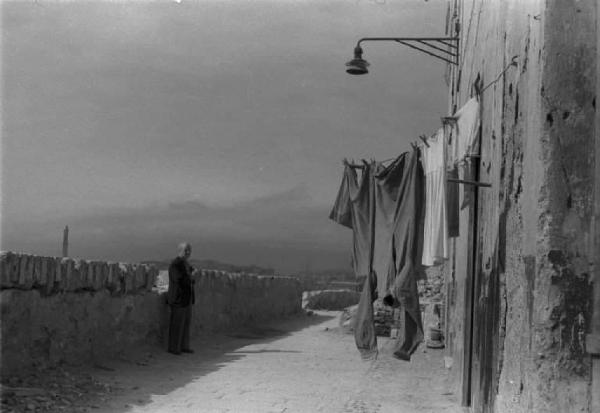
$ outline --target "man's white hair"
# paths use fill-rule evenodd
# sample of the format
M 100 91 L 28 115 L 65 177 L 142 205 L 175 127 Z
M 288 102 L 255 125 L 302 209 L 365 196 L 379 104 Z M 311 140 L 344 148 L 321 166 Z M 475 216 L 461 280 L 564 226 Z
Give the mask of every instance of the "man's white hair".
M 191 244 L 187 242 L 181 242 L 178 246 L 178 252 L 179 254 L 183 254 L 183 253 L 187 247 L 191 248 Z

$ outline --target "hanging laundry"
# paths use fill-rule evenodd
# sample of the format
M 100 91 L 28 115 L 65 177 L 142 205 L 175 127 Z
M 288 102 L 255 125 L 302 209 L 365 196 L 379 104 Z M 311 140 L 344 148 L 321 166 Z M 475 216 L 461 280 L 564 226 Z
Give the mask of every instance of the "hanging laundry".
M 459 217 L 460 215 L 459 184 L 455 182 L 451 182 L 447 181 L 446 189 L 448 230 L 448 237 L 459 237 L 459 233 L 460 221 Z M 447 178 L 455 179 L 459 179 L 458 167 L 454 164 L 447 172 Z
M 479 153 L 478 142 L 478 138 L 480 120 L 479 111 L 479 102 L 477 98 L 473 97 L 467 101 L 463 107 L 457 111 L 454 115 L 456 119 L 455 126 L 456 131 L 454 144 L 453 163 L 459 163 L 463 162 L 466 156 Z
M 346 161 L 344 169 L 342 181 L 333 207 L 328 218 L 342 225 L 353 229 L 353 248 L 352 261 L 356 277 L 364 277 L 370 273 L 370 263 L 372 259 L 372 233 L 374 229 L 373 222 L 374 204 L 372 178 L 373 165 L 363 161 L 364 165 L 361 179 L 359 184 L 356 171 Z
M 440 128 L 428 141 L 429 146 L 422 147 L 422 160 L 425 177 L 425 206 L 424 239 L 422 264 L 426 266 L 440 265 L 448 258 L 448 230 L 446 188 L 447 183 L 446 176 L 446 149 L 444 128 Z
M 375 328 L 375 321 L 374 317 L 373 304 L 376 299 L 376 277 L 374 273 L 370 272 L 366 279 L 362 289 L 354 322 L 354 333 L 355 343 L 360 353 L 362 359 L 367 360 L 372 360 L 377 358 L 378 353 L 377 336 Z
M 401 155 L 390 165 L 376 174 L 375 179 L 376 208 L 375 257 L 373 266 L 379 283 L 377 290 L 384 303 L 396 307 L 400 306 L 405 312 L 405 334 L 398 337 L 394 344 L 394 357 L 408 361 L 423 339 L 423 331 L 417 284 L 417 278 L 424 278 L 424 270 L 421 264 L 421 258 L 423 249 L 424 199 L 424 176 L 419 160 L 419 150 L 414 150 Z M 379 253 L 377 241 L 390 239 L 388 246 L 388 256 Z M 391 237 L 383 236 L 386 228 L 391 229 Z
M 377 356 L 377 342 L 374 326 L 373 303 L 379 296 L 387 305 L 402 306 L 406 312 L 406 333 L 395 342 L 394 355 L 400 359 L 408 360 L 423 338 L 423 333 L 417 286 L 417 278 L 424 273 L 420 264 L 423 228 L 423 173 L 418 160 L 418 151 L 401 155 L 387 167 L 373 163 L 364 166 L 362 181 L 358 186 L 356 174 L 350 167 L 346 166 L 340 190 L 329 218 L 347 227 L 350 221 L 354 232 L 354 251 L 356 276 L 367 275 L 355 319 L 355 342 L 363 358 L 372 358 Z
M 448 181 L 448 179 L 459 179 L 459 171 L 457 166 L 454 162 L 453 143 L 456 139 L 456 129 L 445 121 L 443 127 L 445 136 L 444 137 L 446 145 L 446 171 L 447 175 L 446 186 L 447 211 L 448 225 L 448 237 L 459 237 L 460 217 L 460 188 L 457 182 Z
M 353 229 L 353 265 L 356 278 L 366 276 L 355 318 L 354 332 L 356 345 L 360 352 L 363 359 L 373 359 L 378 355 L 377 341 L 374 323 L 373 303 L 377 298 L 376 288 L 377 284 L 376 276 L 372 270 L 375 226 L 375 205 L 373 174 L 376 164 L 364 162 L 360 184 L 357 175 L 354 169 L 346 163 L 341 185 L 334 205 L 329 217 L 340 224 Z
M 455 137 L 453 156 L 453 163 L 459 166 L 459 170 L 460 179 L 468 180 L 472 180 L 472 170 L 473 166 L 472 159 L 467 155 L 475 155 L 479 154 L 479 148 L 480 106 L 479 101 L 477 97 L 473 97 L 466 102 L 454 115 L 456 119 L 453 133 Z M 463 202 L 459 209 L 463 209 L 471 203 L 473 188 L 468 188 L 463 186 Z

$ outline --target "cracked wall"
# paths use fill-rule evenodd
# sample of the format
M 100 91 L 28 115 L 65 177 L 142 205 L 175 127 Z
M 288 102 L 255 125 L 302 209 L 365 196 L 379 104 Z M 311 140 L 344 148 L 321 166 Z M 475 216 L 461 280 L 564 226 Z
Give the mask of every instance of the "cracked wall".
M 590 267 L 593 257 L 590 228 L 593 208 L 595 80 L 596 61 L 595 2 L 591 0 L 547 1 L 476 1 L 454 2 L 461 25 L 460 33 L 462 61 L 451 85 L 451 103 L 460 107 L 470 96 L 477 79 L 484 86 L 497 79 L 481 96 L 481 140 L 480 181 L 492 183 L 492 188 L 479 190 L 476 201 L 461 212 L 461 236 L 453 241 L 454 257 L 447 273 L 449 336 L 447 359 L 457 380 L 457 393 L 465 395 L 465 380 L 471 368 L 471 394 L 464 397 L 476 411 L 519 412 L 590 412 L 590 360 L 585 351 L 584 338 L 591 318 L 591 292 Z M 475 275 L 473 303 L 474 314 L 469 311 L 469 276 L 473 266 Z M 497 77 L 515 55 L 518 65 Z M 468 334 L 470 316 L 476 325 L 473 337 Z M 469 367 L 467 354 L 472 350 L 473 362 Z

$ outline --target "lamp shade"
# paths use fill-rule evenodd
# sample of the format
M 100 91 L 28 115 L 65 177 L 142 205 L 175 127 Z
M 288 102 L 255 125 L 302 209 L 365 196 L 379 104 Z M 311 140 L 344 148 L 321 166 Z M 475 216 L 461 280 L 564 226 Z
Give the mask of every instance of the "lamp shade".
M 361 58 L 355 58 L 350 61 L 346 63 L 346 72 L 353 75 L 360 75 L 368 73 L 368 69 L 369 63 L 365 60 Z
M 366 60 L 362 59 L 362 55 L 363 51 L 359 44 L 354 48 L 354 58 L 350 61 L 346 63 L 346 68 L 347 66 L 346 72 L 353 75 L 360 75 L 368 73 L 367 66 L 368 68 L 369 64 Z

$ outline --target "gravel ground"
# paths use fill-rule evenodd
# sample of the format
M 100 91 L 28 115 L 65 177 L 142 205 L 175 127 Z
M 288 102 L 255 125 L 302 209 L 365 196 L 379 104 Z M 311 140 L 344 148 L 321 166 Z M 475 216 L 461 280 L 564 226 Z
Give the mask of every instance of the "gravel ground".
M 301 413 L 320 412 L 361 413 L 435 412 L 462 413 L 455 396 L 448 389 L 448 373 L 443 366 L 443 350 L 434 350 L 421 346 L 410 362 L 399 361 L 388 353 L 389 340 L 379 337 L 380 355 L 376 361 L 362 361 L 355 347 L 353 336 L 338 328 L 340 312 L 319 311 L 312 316 L 301 316 L 264 327 L 241 330 L 231 334 L 200 337 L 193 341 L 195 354 L 175 356 L 155 347 L 140 349 L 134 357 L 106 362 L 84 370 L 51 369 L 22 378 L 12 378 L 3 382 L 2 412 L 96 412 L 100 413 L 139 412 L 214 412 Z

